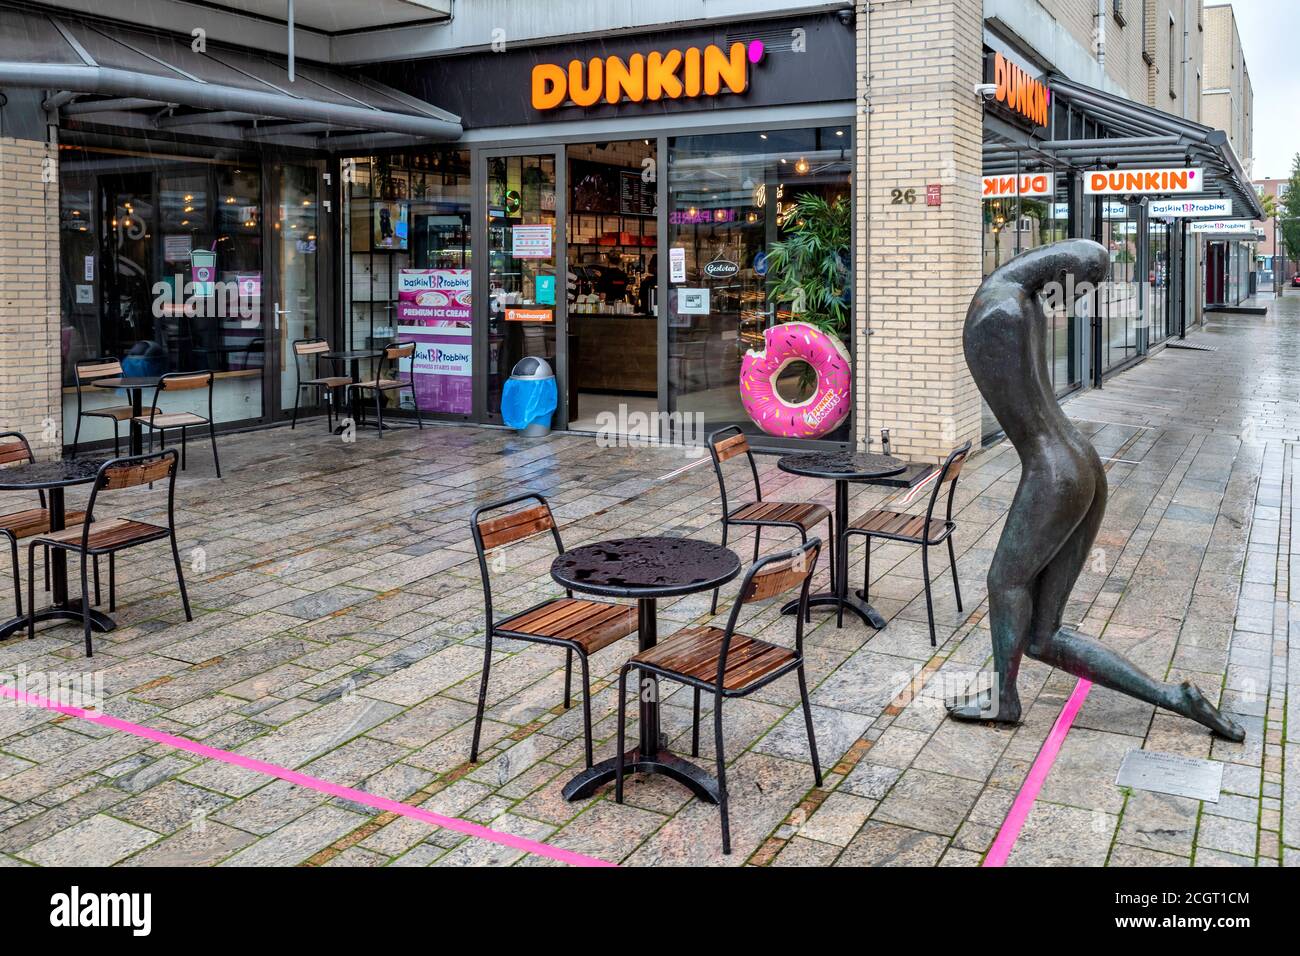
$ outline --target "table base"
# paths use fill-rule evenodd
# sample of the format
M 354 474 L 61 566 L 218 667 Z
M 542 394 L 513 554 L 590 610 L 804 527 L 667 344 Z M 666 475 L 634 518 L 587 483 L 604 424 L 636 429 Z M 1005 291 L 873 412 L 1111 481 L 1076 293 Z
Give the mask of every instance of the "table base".
M 809 610 L 828 609 L 838 609 L 842 602 L 844 608 L 855 613 L 865 623 L 878 630 L 883 629 L 888 623 L 872 606 L 863 599 L 862 592 L 859 590 L 842 598 L 835 594 L 829 593 L 820 593 L 809 596 Z M 797 613 L 799 603 L 797 599 L 789 602 L 782 607 L 782 614 L 793 614 Z
M 64 605 L 50 605 L 34 613 L 36 623 L 58 620 L 75 622 L 79 625 L 83 624 L 85 617 L 89 616 L 92 632 L 105 633 L 114 630 L 116 625 L 111 617 L 92 608 L 83 614 L 80 599 Z M 27 628 L 28 619 L 26 615 L 0 623 L 0 639 L 5 639 Z
M 664 749 L 649 757 L 643 757 L 639 748 L 625 753 L 625 775 L 633 773 L 663 774 L 688 788 L 701 800 L 715 805 L 719 803 L 718 785 L 716 779 L 700 767 Z M 581 772 L 565 785 L 562 791 L 564 799 L 570 801 L 585 799 L 593 795 L 599 787 L 614 780 L 616 775 L 616 758 L 608 758 Z

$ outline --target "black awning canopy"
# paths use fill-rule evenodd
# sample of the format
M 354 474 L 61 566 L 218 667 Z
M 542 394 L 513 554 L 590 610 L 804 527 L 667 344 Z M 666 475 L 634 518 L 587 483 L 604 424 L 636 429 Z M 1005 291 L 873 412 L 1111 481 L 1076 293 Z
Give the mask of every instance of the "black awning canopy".
M 182 129 L 190 135 L 326 149 L 460 138 L 460 118 L 428 103 L 365 78 L 298 60 L 291 80 L 286 58 L 207 43 L 196 50 L 192 38 L 133 29 L 86 19 L 71 20 L 40 12 L 0 6 L 0 85 L 47 90 L 45 105 L 72 123 L 159 130 Z
M 1204 196 L 1228 198 L 1234 202 L 1234 218 L 1263 218 L 1256 192 L 1224 132 L 1054 75 L 1049 82 L 1055 104 L 1043 139 L 1032 139 L 1027 150 L 1022 144 L 985 142 L 982 165 L 986 176 L 1040 168 L 1051 163 L 1081 170 L 1192 166 L 1205 169 Z M 1075 115 L 1090 122 L 1086 125 L 1106 134 L 1081 138 L 1069 138 Z

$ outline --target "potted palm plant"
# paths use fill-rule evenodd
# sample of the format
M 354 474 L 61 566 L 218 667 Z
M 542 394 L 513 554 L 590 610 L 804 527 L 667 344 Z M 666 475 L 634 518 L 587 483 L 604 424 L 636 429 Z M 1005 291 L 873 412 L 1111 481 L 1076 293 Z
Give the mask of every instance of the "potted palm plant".
M 851 279 L 850 262 L 852 207 L 846 195 L 830 200 L 814 193 L 803 193 L 795 198 L 782 239 L 772 244 L 768 252 L 769 301 L 791 304 L 791 320 L 815 326 L 833 337 L 842 339 L 847 332 L 851 305 L 849 286 Z

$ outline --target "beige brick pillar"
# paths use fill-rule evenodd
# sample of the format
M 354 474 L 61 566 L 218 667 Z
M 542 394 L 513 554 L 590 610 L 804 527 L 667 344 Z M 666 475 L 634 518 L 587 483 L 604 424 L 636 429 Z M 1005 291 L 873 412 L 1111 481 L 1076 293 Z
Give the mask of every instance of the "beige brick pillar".
M 962 333 L 965 311 L 980 280 L 981 213 L 978 186 L 981 169 L 982 109 L 973 92 L 982 71 L 982 7 L 968 0 L 878 0 L 857 4 L 858 56 L 858 115 L 856 153 L 858 327 L 856 333 L 858 439 L 878 451 L 880 428 L 889 428 L 896 453 L 934 461 L 959 443 L 980 438 L 980 398 L 963 360 Z M 931 183 L 942 186 L 942 205 L 927 206 L 926 189 Z M 909 190 L 914 190 L 914 203 L 905 202 Z
M 0 431 L 18 430 L 26 434 L 38 458 L 58 458 L 62 440 L 58 189 L 56 149 L 44 143 L 0 137 Z

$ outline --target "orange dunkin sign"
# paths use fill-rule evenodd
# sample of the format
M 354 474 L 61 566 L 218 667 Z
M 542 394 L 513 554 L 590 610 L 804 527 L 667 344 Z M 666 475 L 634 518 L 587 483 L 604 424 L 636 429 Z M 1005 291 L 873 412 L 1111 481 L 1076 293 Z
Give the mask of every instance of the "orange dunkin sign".
M 982 180 L 982 198 L 989 199 L 1017 196 L 1030 196 L 1043 197 L 1055 195 L 1055 185 L 1054 174 L 1045 172 L 1010 175 L 984 176 Z
M 1092 171 L 1085 176 L 1085 193 L 1093 195 L 1120 194 L 1155 195 L 1202 192 L 1204 188 L 1203 170 L 1199 168 L 1151 168 L 1147 169 Z
M 531 103 L 536 110 L 545 111 L 570 103 L 579 107 L 590 107 L 599 103 L 616 104 L 626 101 L 640 103 L 720 95 L 724 90 L 737 94 L 744 93 L 749 87 L 749 67 L 761 60 L 765 52 L 763 42 L 755 40 L 748 43 L 734 42 L 726 49 L 713 44 L 665 52 L 635 53 L 625 59 L 618 56 L 594 57 L 586 61 L 575 59 L 566 64 L 540 63 L 533 67 L 531 78 Z
M 1048 109 L 1050 102 L 1050 92 L 1046 84 L 1032 77 L 1022 68 L 999 53 L 994 54 L 994 71 L 993 82 L 996 87 L 995 99 L 999 104 L 1042 127 L 1048 125 Z

